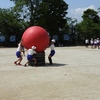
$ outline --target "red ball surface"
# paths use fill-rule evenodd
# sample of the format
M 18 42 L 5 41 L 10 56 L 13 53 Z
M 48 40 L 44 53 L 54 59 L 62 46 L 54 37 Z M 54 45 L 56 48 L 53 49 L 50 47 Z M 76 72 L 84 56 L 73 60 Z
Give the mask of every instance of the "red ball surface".
M 39 26 L 33 26 L 31 27 L 30 27 L 23 33 L 22 38 L 22 42 L 23 46 L 27 49 L 31 48 L 32 46 L 36 46 L 36 51 L 39 52 L 43 52 L 48 46 L 50 41 L 49 36 L 46 30 L 43 28 Z

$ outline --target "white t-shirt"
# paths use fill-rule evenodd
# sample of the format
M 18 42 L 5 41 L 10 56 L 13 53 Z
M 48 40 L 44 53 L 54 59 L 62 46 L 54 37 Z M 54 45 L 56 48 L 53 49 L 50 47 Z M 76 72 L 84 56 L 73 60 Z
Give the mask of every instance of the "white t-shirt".
M 87 38 L 85 41 L 86 44 L 90 42 L 89 41 Z
M 56 50 L 53 48 L 55 48 L 54 44 L 51 44 L 50 48 L 52 49 L 50 50 Z
M 97 43 L 99 43 L 100 42 L 97 38 Z
M 31 55 L 36 54 L 36 51 L 35 51 L 31 49 L 28 50 L 28 55 Z
M 98 41 L 94 40 L 94 44 L 97 44 L 97 42 Z
M 90 43 L 93 44 L 93 40 L 91 40 Z
M 20 43 L 18 45 L 17 51 L 21 51 L 20 52 L 22 51 L 22 47 Z

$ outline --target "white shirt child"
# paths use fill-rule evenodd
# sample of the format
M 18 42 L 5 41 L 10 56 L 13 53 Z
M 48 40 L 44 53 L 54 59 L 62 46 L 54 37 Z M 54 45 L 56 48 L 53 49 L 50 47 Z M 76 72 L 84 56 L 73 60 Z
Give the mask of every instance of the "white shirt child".
M 32 50 L 34 49 L 29 49 L 28 51 L 28 55 L 31 55 L 36 54 L 36 51 Z

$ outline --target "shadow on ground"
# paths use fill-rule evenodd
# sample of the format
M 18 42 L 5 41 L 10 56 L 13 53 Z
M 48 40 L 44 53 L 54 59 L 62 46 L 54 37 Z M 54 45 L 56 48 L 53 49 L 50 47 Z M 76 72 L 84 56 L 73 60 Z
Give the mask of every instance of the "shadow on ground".
M 35 66 L 38 67 L 62 67 L 68 65 L 68 64 L 56 63 L 51 64 L 47 63 L 43 63 L 45 62 L 41 63 L 40 65 L 40 63 Z M 35 63 L 31 62 L 30 61 L 29 66 L 34 66 L 34 64 Z
M 52 64 L 52 65 L 48 63 L 46 63 L 44 67 L 60 67 L 68 65 L 68 64 L 55 63 Z

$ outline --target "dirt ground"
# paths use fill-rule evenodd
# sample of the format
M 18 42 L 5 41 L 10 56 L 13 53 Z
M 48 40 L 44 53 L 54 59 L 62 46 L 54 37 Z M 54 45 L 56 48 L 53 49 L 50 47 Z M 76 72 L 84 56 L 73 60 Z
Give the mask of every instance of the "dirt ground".
M 76 47 L 56 47 L 56 53 L 54 57 L 53 58 L 53 65 L 48 65 L 48 60 L 49 48 L 45 50 L 45 57 L 46 65 L 44 66 L 33 67 L 31 66 L 26 67 L 22 66 L 17 66 L 12 63 L 16 60 L 17 60 L 16 55 L 15 57 L 16 48 L 0 48 L 0 100 L 100 100 L 100 50 L 88 48 L 86 48 L 83 46 L 78 46 Z M 26 60 L 26 55 L 23 59 L 22 64 L 25 64 Z

